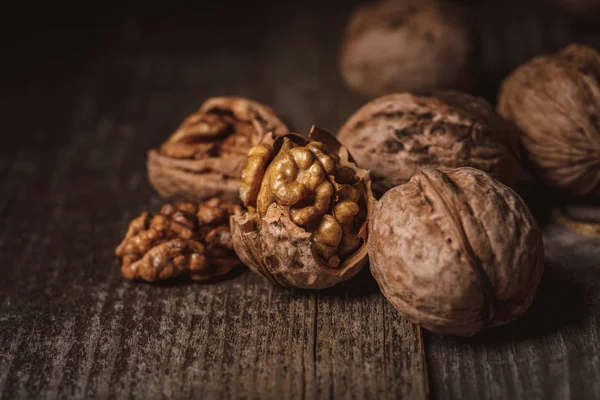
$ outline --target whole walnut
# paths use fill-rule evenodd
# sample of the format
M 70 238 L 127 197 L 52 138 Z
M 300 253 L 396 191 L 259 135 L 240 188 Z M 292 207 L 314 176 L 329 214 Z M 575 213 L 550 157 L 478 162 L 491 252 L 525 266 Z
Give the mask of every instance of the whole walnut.
M 406 182 L 416 173 L 424 168 L 450 168 L 471 166 L 485 171 L 509 186 L 516 184 L 521 172 L 519 161 L 517 138 L 514 130 L 499 117 L 484 99 L 453 91 L 438 91 L 418 95 L 409 93 L 389 95 L 371 101 L 355 112 L 341 128 L 337 137 L 355 156 L 359 166 L 370 170 L 373 183 L 373 191 L 378 195 L 393 187 Z
M 489 328 L 504 324 L 523 314 L 531 304 L 543 272 L 544 254 L 542 235 L 523 200 L 511 189 L 477 169 L 465 167 L 446 171 L 428 169 L 416 174 L 409 182 L 388 191 L 375 206 L 369 229 L 369 248 L 371 271 L 385 296 L 403 316 L 429 330 L 462 336 L 470 336 Z
M 348 86 L 359 93 L 373 97 L 397 92 L 439 89 L 464 89 L 470 86 L 472 43 L 469 18 L 460 6 L 439 0 L 380 0 L 362 5 L 353 13 L 348 23 L 342 45 L 340 67 L 342 76 Z
M 526 151 L 534 174 L 541 178 L 549 186 L 563 190 L 566 194 L 596 197 L 600 195 L 600 54 L 589 46 L 572 45 L 555 54 L 536 57 L 515 70 L 503 83 L 498 100 L 498 112 L 520 128 L 522 144 Z
M 125 237 L 115 252 L 121 266 L 122 275 L 127 279 L 153 282 L 184 274 L 195 280 L 204 280 L 223 275 L 241 264 L 234 252 L 228 218 L 232 215 L 241 215 L 243 209 L 239 204 L 224 202 L 217 198 L 212 198 L 198 205 L 187 202 L 163 205 L 159 213 L 154 215 L 145 212 L 131 222 Z
M 244 216 L 232 216 L 231 223 L 234 247 L 241 261 L 255 272 L 284 287 L 321 289 L 351 278 L 367 263 L 367 225 L 369 213 L 373 200 L 370 190 L 370 181 L 368 172 L 357 167 L 349 153 L 329 134 L 314 127 L 309 134 L 310 142 L 295 133 L 277 137 L 267 134 L 260 144 L 250 150 L 240 186 L 240 196 L 249 210 Z
M 169 199 L 193 201 L 197 202 L 214 196 L 229 200 L 236 200 L 241 172 L 244 167 L 248 150 L 258 142 L 264 133 L 272 131 L 278 134 L 287 133 L 288 129 L 270 107 L 248 99 L 231 97 L 214 97 L 204 102 L 198 111 L 188 116 L 166 142 L 158 148 L 149 151 L 147 164 L 149 180 L 158 193 Z

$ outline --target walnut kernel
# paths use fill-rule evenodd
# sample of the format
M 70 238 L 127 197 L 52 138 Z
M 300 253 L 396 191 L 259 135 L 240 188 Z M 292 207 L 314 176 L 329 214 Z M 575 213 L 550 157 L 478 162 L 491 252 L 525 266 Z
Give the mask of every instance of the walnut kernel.
M 254 271 L 285 287 L 304 288 L 325 288 L 354 276 L 367 262 L 367 220 L 372 201 L 368 171 L 358 168 L 347 151 L 330 135 L 313 127 L 310 134 L 310 142 L 298 135 L 290 134 L 278 137 L 269 134 L 249 152 L 247 166 L 242 175 L 239 194 L 250 211 L 242 216 L 232 216 L 231 221 L 234 247 L 241 260 Z
M 127 233 L 115 253 L 121 264 L 121 270 L 124 277 L 133 280 L 141 280 L 151 282 L 185 274 L 196 280 L 205 280 L 226 274 L 240 264 L 234 252 L 228 221 L 231 215 L 241 215 L 242 207 L 237 204 L 223 202 L 215 197 L 197 205 L 185 202 L 174 205 L 164 204 L 159 213 L 153 216 L 145 212 L 131 222 Z

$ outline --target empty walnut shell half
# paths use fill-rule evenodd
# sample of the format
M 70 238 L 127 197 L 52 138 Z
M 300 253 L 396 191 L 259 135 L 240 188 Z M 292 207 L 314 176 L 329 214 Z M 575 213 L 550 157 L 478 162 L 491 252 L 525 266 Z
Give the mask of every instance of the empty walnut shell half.
M 368 171 L 358 168 L 351 156 L 331 135 L 314 127 L 309 134 L 311 142 L 296 134 L 290 134 L 279 137 L 268 135 L 249 152 L 247 165 L 243 173 L 240 188 L 240 196 L 249 210 L 244 216 L 232 216 L 231 223 L 234 247 L 241 260 L 255 272 L 284 287 L 314 289 L 320 289 L 332 286 L 353 276 L 367 263 L 367 222 L 373 202 Z
M 516 184 L 521 172 L 519 161 L 517 138 L 514 130 L 497 115 L 486 100 L 464 93 L 452 91 L 438 91 L 419 95 L 406 93 L 385 96 L 369 102 L 352 115 L 339 131 L 338 138 L 356 158 L 359 165 L 370 170 L 375 194 L 380 195 L 389 189 L 407 181 L 416 173 L 425 168 L 453 168 L 467 166 L 482 169 L 509 186 Z
M 504 324 L 523 314 L 531 304 L 543 272 L 544 254 L 542 236 L 526 204 L 514 191 L 480 170 L 464 167 L 445 172 L 428 169 L 416 174 L 409 182 L 388 191 L 375 206 L 369 229 L 369 248 L 371 271 L 385 296 L 401 314 L 413 322 L 433 331 L 468 337 L 486 329 Z
M 225 202 L 215 197 L 198 205 L 191 203 L 165 204 L 156 216 L 145 212 L 131 222 L 125 237 L 115 252 L 120 263 L 123 276 L 128 279 L 152 282 L 166 279 L 180 275 L 187 275 L 196 280 L 205 280 L 226 274 L 241 263 L 234 253 L 228 218 L 232 215 L 241 215 L 242 207 L 238 204 Z
M 472 56 L 473 48 L 469 17 L 463 8 L 456 4 L 439 0 L 381 0 L 363 4 L 354 12 L 348 23 L 342 45 L 340 68 L 342 76 L 349 87 L 362 94 L 371 97 L 400 92 L 440 89 L 467 89 L 471 84 Z
M 199 201 L 215 196 L 228 200 L 235 200 L 238 196 L 239 179 L 246 162 L 246 156 L 250 148 L 259 142 L 264 133 L 272 131 L 277 134 L 287 133 L 288 129 L 270 107 L 248 99 L 231 97 L 217 97 L 206 100 L 198 111 L 187 117 L 167 141 L 158 148 L 149 151 L 147 164 L 149 180 L 158 193 L 166 198 L 178 200 Z
M 547 185 L 559 189 L 572 196 L 600 197 L 600 54 L 592 48 L 579 45 L 572 45 L 555 54 L 536 57 L 517 69 L 504 81 L 498 100 L 498 109 L 499 113 L 516 124 L 522 133 L 520 137 L 535 175 L 541 178 Z

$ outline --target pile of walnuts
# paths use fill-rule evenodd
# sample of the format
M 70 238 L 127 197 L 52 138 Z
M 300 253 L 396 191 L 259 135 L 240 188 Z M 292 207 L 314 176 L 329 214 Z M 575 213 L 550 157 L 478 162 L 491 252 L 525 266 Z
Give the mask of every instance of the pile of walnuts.
M 544 248 L 542 234 L 526 204 L 514 189 L 526 170 L 535 178 L 571 198 L 599 199 L 600 193 L 600 55 L 589 47 L 573 45 L 553 55 L 537 57 L 513 72 L 502 85 L 496 111 L 484 100 L 466 93 L 438 89 L 426 92 L 390 94 L 367 103 L 349 118 L 336 137 L 314 126 L 306 137 L 290 132 L 270 107 L 244 98 L 216 98 L 207 100 L 198 111 L 187 118 L 170 138 L 148 153 L 148 178 L 159 194 L 175 202 L 164 205 L 156 215 L 145 212 L 132 221 L 116 253 L 124 278 L 152 282 L 184 274 L 197 281 L 225 275 L 241 264 L 276 284 L 287 288 L 324 289 L 354 277 L 367 263 L 383 294 L 404 317 L 430 330 L 467 337 L 514 320 L 529 309 L 544 271 Z M 364 21 L 389 9 L 387 34 L 400 36 L 404 22 L 394 20 L 397 9 L 408 11 L 407 19 L 439 18 L 436 0 L 418 3 L 383 0 L 358 14 L 351 33 L 372 38 Z M 580 226 L 560 213 L 558 218 L 570 226 Z M 595 227 L 588 226 L 580 231 L 593 235 Z M 374 93 L 382 82 L 374 81 Z

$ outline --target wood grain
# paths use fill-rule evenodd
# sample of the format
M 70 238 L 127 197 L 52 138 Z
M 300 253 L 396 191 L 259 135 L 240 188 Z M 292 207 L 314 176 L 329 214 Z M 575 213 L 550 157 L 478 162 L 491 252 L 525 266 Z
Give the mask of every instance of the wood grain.
M 18 137 L 10 150 L 4 148 L 0 172 L 4 196 L 0 200 L 0 258 L 2 271 L 0 313 L 0 398 L 276 398 L 424 398 L 427 394 L 426 370 L 420 330 L 402 319 L 386 304 L 367 270 L 353 284 L 320 293 L 282 290 L 245 270 L 210 284 L 196 284 L 180 280 L 161 285 L 133 284 L 122 279 L 112 254 L 130 219 L 146 209 L 156 210 L 161 202 L 146 181 L 145 151 L 165 139 L 180 120 L 209 96 L 225 94 L 247 96 L 277 106 L 279 111 L 304 135 L 314 122 L 333 131 L 360 101 L 347 94 L 336 73 L 336 36 L 322 41 L 319 29 L 335 16 L 342 24 L 344 16 L 325 14 L 315 18 L 305 9 L 295 14 L 283 4 L 265 17 L 269 30 L 248 31 L 248 35 L 210 44 L 201 51 L 190 51 L 200 39 L 195 32 L 174 30 L 146 42 L 126 43 L 96 61 L 69 82 L 60 102 L 47 98 L 23 96 L 17 105 L 6 99 L 6 110 L 16 132 L 24 119 L 29 137 Z M 37 116 L 33 119 L 18 110 L 27 110 Z M 341 106 L 334 99 L 348 96 Z
M 310 2 L 273 2 L 267 6 L 224 7 L 158 10 L 150 17 L 128 13 L 107 35 L 116 40 L 106 49 L 86 52 L 85 62 L 72 57 L 52 64 L 51 72 L 29 66 L 26 73 L 0 93 L 0 107 L 4 135 L 0 156 L 0 399 L 61 398 L 320 398 L 427 398 L 429 393 L 438 398 L 600 398 L 599 278 L 600 245 L 551 224 L 546 228 L 547 268 L 540 292 L 529 314 L 514 324 L 466 341 L 425 333 L 401 318 L 383 298 L 368 271 L 337 287 L 320 292 L 279 290 L 245 270 L 206 285 L 179 280 L 157 285 L 127 283 L 120 276 L 113 253 L 131 219 L 144 210 L 156 211 L 162 203 L 146 180 L 145 151 L 163 141 L 178 123 L 207 97 L 215 95 L 241 95 L 274 105 L 292 127 L 305 134 L 313 123 L 334 132 L 363 101 L 345 89 L 336 71 L 337 48 L 344 22 L 356 2 Z M 479 23 L 485 79 L 476 91 L 493 100 L 500 77 L 530 54 L 557 46 L 556 35 L 563 41 L 566 28 L 528 14 L 535 37 L 518 48 L 521 36 L 501 36 L 511 8 L 495 5 L 502 10 L 481 8 L 478 12 L 490 23 Z M 600 45 L 596 35 L 581 40 Z

